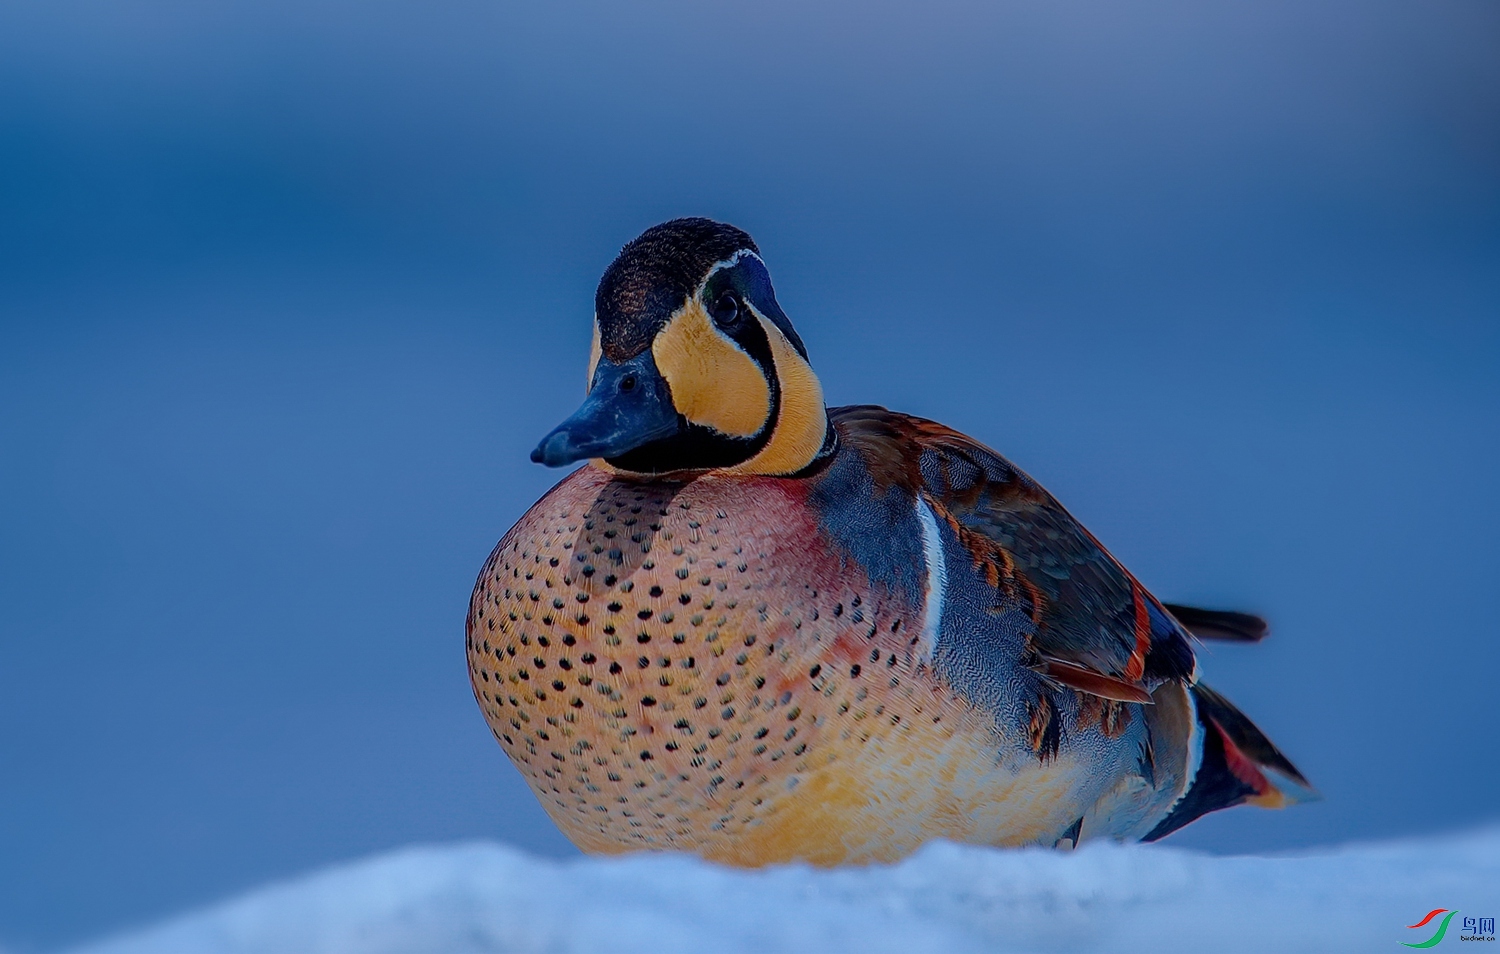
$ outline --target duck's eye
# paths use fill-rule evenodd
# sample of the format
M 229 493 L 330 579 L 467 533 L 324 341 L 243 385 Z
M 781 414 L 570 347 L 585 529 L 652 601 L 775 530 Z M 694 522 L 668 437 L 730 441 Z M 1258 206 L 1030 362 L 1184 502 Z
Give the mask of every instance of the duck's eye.
M 710 308 L 710 314 L 713 320 L 719 327 L 727 329 L 733 327 L 737 322 L 740 316 L 740 308 L 739 303 L 732 293 L 726 292 L 717 298 Z
M 635 375 L 628 375 L 621 379 L 619 386 L 620 391 L 625 392 L 631 391 L 636 387 L 637 381 Z

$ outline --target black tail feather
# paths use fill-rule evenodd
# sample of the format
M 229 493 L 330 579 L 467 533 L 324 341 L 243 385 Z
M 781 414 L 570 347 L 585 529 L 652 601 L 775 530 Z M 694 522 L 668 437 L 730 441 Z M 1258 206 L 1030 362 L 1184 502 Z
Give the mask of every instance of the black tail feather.
M 1309 789 L 1311 785 L 1302 774 L 1276 747 L 1254 723 L 1223 696 L 1206 685 L 1199 683 L 1192 688 L 1202 721 L 1215 724 L 1236 748 L 1260 768 L 1268 768 Z
M 1164 819 L 1141 839 L 1145 842 L 1153 842 L 1181 828 L 1209 812 L 1242 804 L 1255 790 L 1230 772 L 1222 737 L 1210 727 L 1205 726 L 1201 762 L 1188 790 Z
M 1198 768 L 1186 793 L 1141 841 L 1155 841 L 1210 812 L 1249 802 L 1265 807 L 1278 807 L 1319 797 L 1301 773 L 1248 718 L 1218 693 L 1201 683 L 1191 688 L 1203 745 Z
M 1265 638 L 1269 631 L 1268 623 L 1260 617 L 1246 613 L 1231 611 L 1211 610 L 1174 604 L 1162 604 L 1191 634 L 1200 639 L 1240 642 L 1257 642 Z

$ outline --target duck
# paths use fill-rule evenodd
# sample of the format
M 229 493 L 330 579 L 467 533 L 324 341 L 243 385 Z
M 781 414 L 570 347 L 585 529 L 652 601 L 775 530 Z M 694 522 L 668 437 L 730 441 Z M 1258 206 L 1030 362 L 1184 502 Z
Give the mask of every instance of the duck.
M 1073 848 L 1092 839 L 1152 843 L 1210 812 L 1244 803 L 1273 809 L 1318 797 L 1306 778 L 1248 717 L 1200 679 L 1196 648 L 1202 639 L 1260 641 L 1267 625 L 1255 615 L 1161 602 L 1044 488 L 1000 454 L 946 425 L 869 404 L 828 408 L 805 345 L 778 302 L 765 261 L 747 232 L 707 218 L 680 218 L 652 227 L 623 247 L 597 285 L 585 400 L 530 453 L 546 467 L 578 465 L 505 532 L 479 574 L 469 607 L 465 639 L 472 690 L 492 733 L 556 825 L 584 852 L 681 851 L 740 867 L 799 861 L 824 866 L 895 861 L 934 839 L 1001 847 Z

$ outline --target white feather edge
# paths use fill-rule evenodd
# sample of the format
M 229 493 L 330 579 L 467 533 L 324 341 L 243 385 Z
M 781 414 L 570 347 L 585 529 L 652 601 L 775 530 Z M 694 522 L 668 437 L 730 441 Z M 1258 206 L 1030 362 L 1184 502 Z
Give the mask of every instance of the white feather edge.
M 934 658 L 941 626 L 942 613 L 947 583 L 945 556 L 940 529 L 935 513 L 923 494 L 919 494 L 916 503 L 916 510 L 921 529 L 923 553 L 926 572 L 924 595 L 923 627 L 921 637 L 921 659 L 930 663 Z

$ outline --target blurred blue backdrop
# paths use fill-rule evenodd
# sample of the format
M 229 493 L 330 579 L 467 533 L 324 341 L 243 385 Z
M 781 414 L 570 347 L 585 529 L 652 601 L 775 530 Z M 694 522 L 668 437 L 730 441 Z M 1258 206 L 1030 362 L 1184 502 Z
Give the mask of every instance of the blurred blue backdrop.
M 399 0 L 10 0 L 0 8 L 0 945 L 36 950 L 170 913 L 271 878 L 412 841 L 492 836 L 550 855 L 571 852 L 486 732 L 465 680 L 462 626 L 472 579 L 496 539 L 559 476 L 528 463 L 526 453 L 580 399 L 594 282 L 620 245 L 653 222 L 688 213 L 722 217 L 755 234 L 834 403 L 876 402 L 941 419 L 994 445 L 1046 484 L 1163 598 L 1264 611 L 1276 629 L 1264 646 L 1208 648 L 1208 677 L 1256 718 L 1325 792 L 1324 803 L 1275 814 L 1240 808 L 1197 823 L 1173 841 L 1216 850 L 1264 850 L 1465 826 L 1500 815 L 1494 750 L 1500 451 L 1500 7 L 1492 0 L 1288 0 L 863 3 L 559 2 L 543 5 Z

